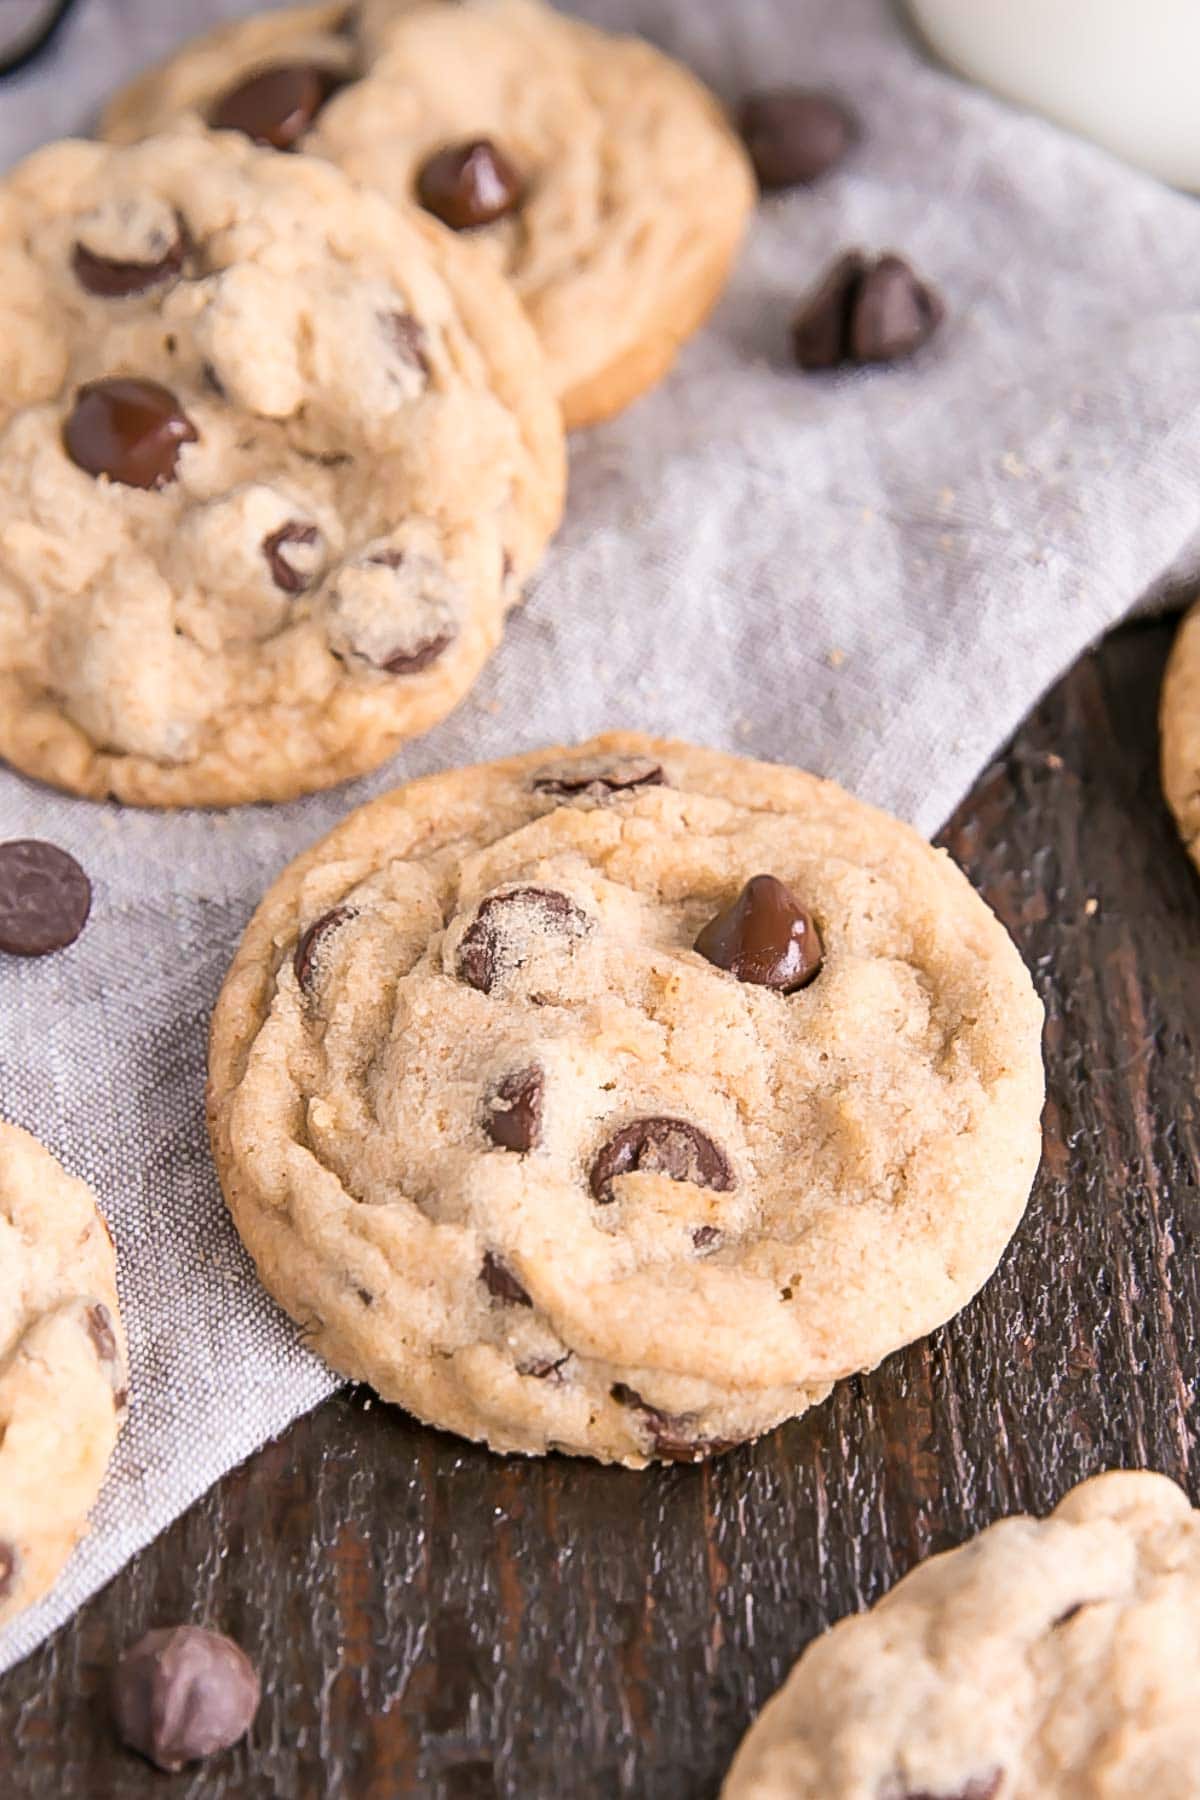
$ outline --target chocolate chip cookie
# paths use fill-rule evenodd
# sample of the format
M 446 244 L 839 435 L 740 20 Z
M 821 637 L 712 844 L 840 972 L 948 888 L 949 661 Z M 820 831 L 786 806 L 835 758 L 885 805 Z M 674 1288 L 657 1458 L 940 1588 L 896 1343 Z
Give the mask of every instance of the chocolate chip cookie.
M 0 1625 L 48 1591 L 87 1526 L 87 1516 L 100 1487 L 127 1407 L 128 1384 L 124 1335 L 117 1302 L 113 1245 L 88 1187 L 67 1173 L 33 1137 L 0 1121 Z
M 1166 672 L 1160 710 L 1162 779 L 1164 790 L 1184 842 L 1193 859 L 1200 866 L 1200 605 L 1194 606 L 1186 616 L 1176 638 Z
M 569 425 L 583 425 L 613 414 L 660 378 L 718 299 L 755 198 L 755 181 L 745 150 L 714 99 L 690 74 L 644 42 L 603 33 L 532 0 L 466 0 L 460 5 L 368 2 L 357 9 L 307 8 L 251 20 L 202 39 L 116 97 L 105 118 L 107 134 L 127 141 L 187 113 L 288 149 L 300 146 L 330 159 L 397 200 L 414 201 L 482 250 L 515 284 L 542 340 Z
M 694 1460 L 757 1435 L 820 1399 L 836 1378 L 867 1366 L 950 1317 L 985 1282 L 1022 1214 L 1040 1151 L 1040 1006 L 1011 940 L 952 863 L 899 823 L 811 775 L 624 733 L 419 781 L 357 811 L 278 880 L 251 923 L 217 1005 L 211 1046 L 210 1121 L 216 1159 L 231 1211 L 267 1285 L 331 1364 L 429 1421 L 508 1452 L 562 1450 L 640 1466 L 652 1458 Z
M 1174 1483 L 1156 1474 L 1113 1471 L 1074 1488 L 1048 1518 L 1009 1517 L 963 1547 L 922 1563 L 871 1611 L 842 1622 L 813 1643 L 749 1732 L 722 1791 L 725 1800 L 1081 1800 L 1082 1796 L 1192 1800 L 1200 1788 L 1200 1625 L 1200 1518 Z
M 537 343 L 511 289 L 444 229 L 411 210 L 406 217 L 326 163 L 255 148 L 245 137 L 193 128 L 127 148 L 70 142 L 34 154 L 0 188 L 0 754 L 22 769 L 78 793 L 155 806 L 288 798 L 376 766 L 403 740 L 440 719 L 472 684 L 560 513 L 564 474 L 562 424 Z

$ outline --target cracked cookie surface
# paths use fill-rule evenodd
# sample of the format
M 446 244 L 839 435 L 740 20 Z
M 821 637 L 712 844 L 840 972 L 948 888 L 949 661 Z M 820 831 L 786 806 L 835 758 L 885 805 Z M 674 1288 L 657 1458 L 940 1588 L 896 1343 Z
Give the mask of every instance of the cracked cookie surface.
M 1022 1516 L 1001 1521 L 962 1547 L 922 1563 L 870 1611 L 845 1620 L 813 1643 L 747 1735 L 722 1790 L 723 1800 L 1094 1800 L 1190 1800 L 1200 1789 L 1200 1729 L 1196 1672 L 1200 1649 L 1200 1518 L 1176 1484 L 1154 1473 L 1111 1472 L 1080 1484 L 1044 1521 Z
M 1193 605 L 1183 620 L 1174 643 L 1164 679 L 1160 711 L 1161 766 L 1164 791 L 1185 845 L 1194 861 L 1200 866 L 1200 604 Z
M 457 5 L 369 1 L 354 12 L 314 7 L 250 20 L 199 41 L 119 95 L 106 116 L 107 133 L 128 140 L 189 113 L 217 124 L 234 122 L 247 82 L 305 64 L 318 75 L 299 143 L 398 200 L 424 203 L 461 230 L 516 286 L 542 341 L 569 426 L 609 417 L 658 380 L 715 304 L 731 267 L 757 193 L 748 158 L 715 98 L 681 66 L 640 40 L 605 33 L 532 0 L 467 0 Z M 283 107 L 258 118 L 264 131 L 294 99 L 289 92 Z
M 1040 1150 L 1040 1005 L 1009 937 L 952 863 L 906 828 L 813 776 L 682 745 L 624 734 L 418 781 L 358 811 L 279 879 L 254 917 L 222 992 L 213 1027 L 209 1110 L 216 1159 L 233 1215 L 267 1285 L 331 1363 L 430 1421 L 508 1451 L 560 1449 L 638 1465 L 654 1456 L 691 1459 L 758 1435 L 957 1311 L 990 1274 L 1024 1207 Z
M 128 1404 L 128 1382 L 124 1334 L 117 1302 L 113 1245 L 89 1188 L 73 1177 L 29 1134 L 0 1120 L 0 1626 L 49 1590 L 87 1526 L 87 1516 L 100 1488 Z
M 499 639 L 504 616 L 559 518 L 564 475 L 561 422 L 535 339 L 512 292 L 439 225 L 358 188 L 329 164 L 257 149 L 240 136 L 183 130 L 126 149 L 69 141 L 33 155 L 0 188 L 0 714 L 0 754 L 22 769 L 76 792 L 144 804 L 215 804 L 289 797 L 370 769 L 461 699 Z

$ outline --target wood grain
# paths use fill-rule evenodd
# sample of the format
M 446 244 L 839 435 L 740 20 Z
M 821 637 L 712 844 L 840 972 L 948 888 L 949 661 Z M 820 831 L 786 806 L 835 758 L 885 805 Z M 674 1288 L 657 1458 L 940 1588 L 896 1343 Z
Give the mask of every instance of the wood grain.
M 1046 1159 L 1027 1218 L 995 1281 L 952 1326 L 850 1382 L 809 1417 L 703 1470 L 675 1467 L 639 1475 L 567 1461 L 507 1462 L 421 1428 L 359 1391 L 340 1395 L 225 1480 L 38 1653 L 0 1683 L 0 1794 L 37 1800 L 102 1800 L 163 1793 L 207 1800 L 360 1800 L 628 1796 L 694 1800 L 714 1795 L 739 1735 L 811 1636 L 846 1611 L 870 1602 L 923 1554 L 953 1544 L 1012 1508 L 1046 1509 L 1076 1480 L 1107 1465 L 1150 1465 L 1180 1479 L 1200 1499 L 1190 1411 L 1200 1375 L 1197 1041 L 1200 1036 L 1200 888 L 1158 796 L 1154 713 L 1170 625 L 1130 627 L 1085 660 L 1040 708 L 960 810 L 944 838 L 1015 934 L 1048 1004 Z M 188 1618 L 230 1630 L 261 1664 L 268 1692 L 250 1744 L 196 1774 L 167 1781 L 113 1746 L 102 1697 L 118 1649 L 149 1625 Z

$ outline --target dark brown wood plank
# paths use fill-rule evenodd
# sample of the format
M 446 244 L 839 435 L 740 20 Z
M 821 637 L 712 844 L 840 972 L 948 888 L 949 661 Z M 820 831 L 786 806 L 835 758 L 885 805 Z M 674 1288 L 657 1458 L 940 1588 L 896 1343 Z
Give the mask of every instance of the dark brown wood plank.
M 1154 713 L 1170 625 L 1127 628 L 1081 664 L 1040 708 L 960 810 L 945 840 L 1013 930 L 1047 1000 L 1050 1095 L 1045 1163 L 1023 1228 L 987 1292 L 947 1329 L 841 1388 L 811 1416 L 712 1466 L 635 1475 L 562 1460 L 507 1462 L 418 1427 L 359 1391 L 339 1396 L 223 1482 L 40 1652 L 0 1682 L 0 1793 L 37 1800 L 146 1795 L 465 1800 L 560 1795 L 695 1800 L 714 1794 L 738 1737 L 806 1641 L 832 1619 L 875 1598 L 914 1561 L 1018 1506 L 1046 1510 L 1073 1481 L 1108 1464 L 1147 1464 L 1182 1479 L 1200 1499 L 1190 1407 L 1200 1374 L 1197 1043 L 1200 1038 L 1200 885 L 1180 849 L 1158 793 Z M 199 1617 L 233 1632 L 261 1663 L 268 1693 L 250 1745 L 200 1773 L 168 1782 L 113 1747 L 101 1695 L 117 1649 L 150 1624 Z

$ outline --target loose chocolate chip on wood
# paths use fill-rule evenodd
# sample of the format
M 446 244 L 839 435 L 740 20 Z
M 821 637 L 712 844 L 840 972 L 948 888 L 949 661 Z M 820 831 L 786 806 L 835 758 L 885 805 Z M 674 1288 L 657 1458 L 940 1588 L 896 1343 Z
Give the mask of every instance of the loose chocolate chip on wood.
M 494 1145 L 507 1151 L 525 1153 L 535 1148 L 540 1140 L 541 1132 L 545 1081 L 543 1071 L 538 1067 L 532 1066 L 505 1077 L 487 1100 L 486 1130 Z
M 526 960 L 523 944 L 532 938 L 569 941 L 583 936 L 592 926 L 586 914 L 562 892 L 534 887 L 524 887 L 487 897 L 478 908 L 475 917 L 460 941 L 457 964 L 461 980 L 484 994 L 490 993 L 496 982 Z
M 793 325 L 793 345 L 797 363 L 806 370 L 822 370 L 846 363 L 890 362 L 912 354 L 928 340 L 944 317 L 944 307 L 935 290 L 919 278 L 903 259 L 890 253 L 873 260 L 856 251 L 841 256 L 805 302 Z
M 67 947 L 78 938 L 89 916 L 92 893 L 88 878 L 76 860 L 57 846 L 38 840 L 14 840 L 0 845 L 0 951 L 33 958 Z
M 614 1202 L 613 1182 L 621 1176 L 635 1172 L 651 1172 L 717 1191 L 730 1191 L 734 1186 L 734 1174 L 726 1156 L 708 1136 L 688 1121 L 667 1117 L 653 1116 L 639 1119 L 622 1129 L 602 1147 L 591 1168 L 591 1191 L 599 1204 Z
M 303 559 L 289 560 L 288 547 L 310 550 L 319 542 L 320 534 L 316 526 L 293 520 L 286 523 L 264 539 L 262 549 L 273 581 L 280 590 L 293 596 L 306 590 L 312 584 L 313 572 L 297 564 Z
M 725 1453 L 736 1446 L 742 1440 L 704 1437 L 695 1433 L 693 1421 L 685 1417 L 668 1414 L 649 1404 L 632 1388 L 623 1383 L 616 1383 L 610 1391 L 614 1401 L 635 1411 L 640 1415 L 650 1434 L 656 1456 L 665 1461 L 678 1462 L 697 1462 Z
M 98 1358 L 102 1362 L 112 1362 L 116 1360 L 118 1349 L 112 1318 L 106 1306 L 98 1302 L 87 1310 L 87 1330 Z
M 324 939 L 354 916 L 353 909 L 345 907 L 336 907 L 320 917 L 303 932 L 297 944 L 293 959 L 293 970 L 297 983 L 304 993 L 311 992 L 316 960 Z
M 502 1259 L 489 1251 L 484 1254 L 480 1273 L 480 1277 L 491 1294 L 505 1303 L 527 1307 L 531 1307 L 533 1303 L 528 1293 Z
M 16 1586 L 17 1554 L 15 1547 L 5 1541 L 0 1541 L 0 1602 L 12 1596 Z
M 582 796 L 599 799 L 641 788 L 665 784 L 665 776 L 661 765 L 651 759 L 633 757 L 604 762 L 591 758 L 566 765 L 562 769 L 548 771 L 534 778 L 532 785 L 534 792 L 555 796 L 571 797 Z
M 182 230 L 174 242 L 154 261 L 121 260 L 99 255 L 81 241 L 75 243 L 72 255 L 72 269 L 81 287 L 94 297 L 115 299 L 138 295 L 177 278 L 183 268 L 188 247 Z
M 793 87 L 762 90 L 748 95 L 740 111 L 739 126 L 762 189 L 776 191 L 812 182 L 834 167 L 844 156 L 857 137 L 857 123 L 845 104 L 829 93 Z
M 237 1644 L 217 1633 L 190 1625 L 149 1632 L 120 1659 L 112 1685 L 112 1708 L 117 1729 L 122 1741 L 165 1771 L 173 1772 L 233 1745 L 247 1733 L 259 1705 L 260 1683 L 252 1664 Z
M 236 130 L 259 144 L 282 151 L 292 150 L 341 83 L 336 73 L 314 64 L 285 64 L 261 70 L 238 83 L 217 100 L 208 119 L 213 128 Z
M 120 376 L 86 384 L 79 389 L 63 430 L 64 447 L 73 462 L 87 473 L 140 489 L 160 488 L 175 479 L 181 446 L 197 441 L 198 433 L 173 393 L 157 382 Z
M 454 230 L 468 230 L 489 224 L 516 210 L 523 197 L 523 180 L 508 158 L 491 140 L 484 138 L 446 147 L 432 155 L 421 168 L 417 180 L 417 195 L 421 206 Z
M 824 949 L 815 922 L 786 885 L 771 874 L 759 874 L 746 883 L 737 899 L 705 925 L 695 940 L 694 949 L 710 963 L 735 975 L 738 980 L 789 994 L 809 984 L 821 970 Z

